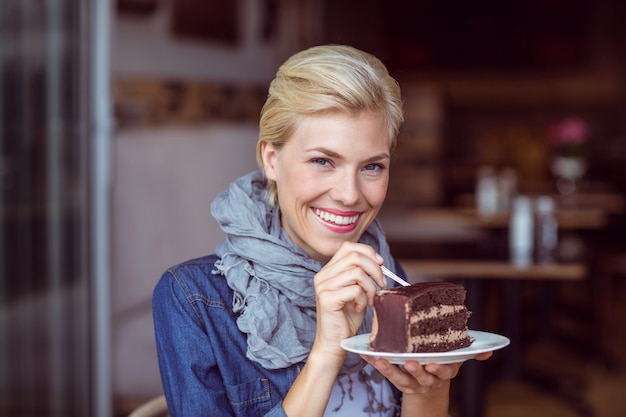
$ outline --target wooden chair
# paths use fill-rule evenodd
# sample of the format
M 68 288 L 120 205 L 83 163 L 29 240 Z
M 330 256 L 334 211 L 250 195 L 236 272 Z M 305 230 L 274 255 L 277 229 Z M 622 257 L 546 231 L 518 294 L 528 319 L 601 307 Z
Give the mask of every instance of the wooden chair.
M 169 413 L 164 395 L 160 395 L 144 403 L 131 412 L 128 417 L 168 417 Z

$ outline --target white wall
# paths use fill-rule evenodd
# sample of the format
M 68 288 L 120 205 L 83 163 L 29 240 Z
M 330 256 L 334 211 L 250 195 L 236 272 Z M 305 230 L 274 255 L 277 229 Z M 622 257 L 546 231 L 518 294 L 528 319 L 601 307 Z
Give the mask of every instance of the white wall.
M 113 151 L 112 224 L 112 286 L 113 390 L 115 398 L 147 398 L 159 394 L 161 386 L 157 362 L 150 302 L 153 288 L 166 268 L 184 260 L 212 253 L 223 235 L 210 213 L 210 201 L 234 179 L 256 168 L 255 147 L 258 131 L 256 125 L 231 126 L 225 125 L 209 125 L 194 127 L 169 127 L 120 132 Z

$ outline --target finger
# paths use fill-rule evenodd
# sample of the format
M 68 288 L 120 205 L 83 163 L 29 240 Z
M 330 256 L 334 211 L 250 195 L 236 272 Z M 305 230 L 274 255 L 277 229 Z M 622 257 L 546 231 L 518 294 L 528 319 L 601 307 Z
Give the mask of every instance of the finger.
M 371 358 L 369 362 L 372 365 L 385 377 L 390 380 L 394 380 L 394 374 L 401 373 L 400 369 L 396 366 L 391 364 L 388 360 L 381 358 L 377 358 L 369 357 Z
M 422 386 L 426 387 L 434 385 L 437 381 L 438 377 L 434 372 L 429 372 L 425 367 L 430 365 L 423 366 L 415 361 L 408 361 L 404 364 L 403 369 L 413 377 Z
M 368 298 L 365 292 L 361 291 L 359 291 L 355 297 L 353 301 L 353 307 L 356 312 L 361 312 L 367 308 L 368 304 Z
M 482 353 L 475 356 L 474 359 L 481 361 L 486 360 L 492 357 L 493 356 L 493 352 L 484 352 L 486 353 Z
M 317 298 L 318 296 L 318 305 L 326 309 L 333 311 L 339 311 L 348 306 L 359 309 L 364 309 L 368 304 L 368 297 L 360 286 L 353 283 L 349 285 L 325 286 L 318 289 Z
M 343 287 L 356 286 L 368 297 L 368 301 L 373 299 L 373 297 L 377 289 L 374 283 L 364 270 L 361 267 L 348 265 L 342 270 L 328 270 L 324 271 L 315 283 L 316 287 L 320 292 L 329 291 L 334 291 Z
M 462 363 L 455 363 L 451 364 L 427 364 L 424 370 L 431 374 L 436 376 L 441 379 L 453 379 L 457 375 Z
M 428 387 L 433 385 L 437 379 L 436 377 L 427 373 L 418 362 L 413 361 L 409 361 L 402 366 L 403 367 L 393 365 L 384 359 L 375 359 L 372 364 L 376 369 L 397 387 L 404 392 L 411 392 L 417 389 L 416 382 L 423 387 Z
M 361 357 L 374 367 L 400 390 L 405 393 L 413 394 L 419 392 L 425 392 L 430 389 L 441 385 L 442 381 L 436 376 L 427 372 L 422 365 L 415 361 L 408 361 L 401 367 L 393 365 L 383 359 L 377 359 L 373 357 L 361 355 Z
M 363 251 L 357 251 L 353 252 L 348 256 L 346 257 L 346 261 L 351 263 L 354 266 L 361 268 L 364 272 L 366 277 L 380 288 L 383 288 L 387 286 L 387 280 L 384 276 L 381 269 L 382 259 L 371 247 L 363 245 L 359 247 Z
M 363 269 L 370 278 L 380 287 L 385 287 L 387 283 L 386 279 L 383 275 L 380 266 L 383 262 L 382 256 L 375 251 L 371 246 L 359 243 L 349 242 L 344 242 L 335 255 L 327 265 L 339 264 L 347 262 L 349 265 L 358 266 Z
M 358 289 L 358 293 L 354 293 L 355 297 L 362 294 L 365 298 L 351 299 L 357 301 L 359 305 L 372 305 L 377 288 L 372 280 L 361 266 L 357 266 L 350 264 L 340 266 L 336 265 L 321 272 L 316 275 L 315 284 L 317 293 L 320 295 L 325 293 L 339 290 L 340 288 L 353 286 Z M 346 299 L 346 302 L 351 301 Z

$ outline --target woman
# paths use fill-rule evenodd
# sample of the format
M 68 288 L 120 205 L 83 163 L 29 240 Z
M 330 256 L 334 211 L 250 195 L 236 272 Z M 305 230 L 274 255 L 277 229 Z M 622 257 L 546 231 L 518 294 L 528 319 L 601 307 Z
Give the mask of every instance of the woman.
M 384 264 L 399 273 L 376 217 L 386 196 L 392 152 L 403 116 L 399 86 L 376 57 L 347 46 L 318 46 L 294 55 L 281 67 L 270 86 L 268 98 L 262 110 L 256 156 L 262 171 L 251 173 L 237 180 L 211 204 L 212 213 L 227 236 L 212 255 L 177 265 L 166 272 L 155 289 L 153 305 L 159 361 L 167 402 L 172 416 L 404 416 L 447 416 L 450 380 L 457 374 L 460 364 L 423 366 L 409 360 L 402 368 L 384 361 L 345 353 L 339 342 L 356 334 L 370 331 L 372 301 L 377 288 L 388 286 L 379 266 Z

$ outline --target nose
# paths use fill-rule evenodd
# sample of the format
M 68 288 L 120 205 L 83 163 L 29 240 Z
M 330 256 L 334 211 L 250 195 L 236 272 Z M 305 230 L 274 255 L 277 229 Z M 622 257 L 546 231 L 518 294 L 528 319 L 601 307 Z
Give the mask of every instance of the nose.
M 331 193 L 331 196 L 334 200 L 339 202 L 346 206 L 351 206 L 357 203 L 360 197 L 360 187 L 357 174 L 342 171 L 337 177 L 334 182 Z

